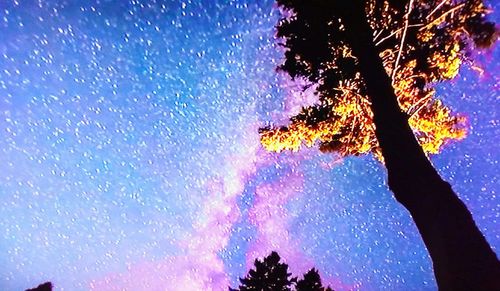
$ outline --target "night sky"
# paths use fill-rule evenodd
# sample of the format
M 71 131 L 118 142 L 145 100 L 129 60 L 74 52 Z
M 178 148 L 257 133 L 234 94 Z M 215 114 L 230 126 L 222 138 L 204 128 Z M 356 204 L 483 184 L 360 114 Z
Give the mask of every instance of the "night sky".
M 244 275 L 255 259 L 277 250 L 297 276 L 313 266 L 319 269 L 324 281 L 339 290 L 436 290 L 429 257 L 407 211 L 396 202 L 386 185 L 384 167 L 371 156 L 341 159 L 314 149 L 293 153 L 269 154 L 259 144 L 258 128 L 270 123 L 282 124 L 302 106 L 316 100 L 312 92 L 300 92 L 300 86 L 274 69 L 282 60 L 282 51 L 274 37 L 274 26 L 281 15 L 271 0 L 198 1 L 106 0 L 74 1 L 41 0 L 0 0 L 0 290 L 23 290 L 49 280 L 60 290 L 224 290 Z M 492 50 L 472 56 L 486 71 L 482 74 L 464 67 L 457 79 L 438 87 L 439 97 L 469 120 L 468 138 L 449 144 L 431 160 L 464 201 L 493 248 L 500 252 L 500 189 L 499 174 L 500 144 L 499 70 L 500 49 L 498 45 Z

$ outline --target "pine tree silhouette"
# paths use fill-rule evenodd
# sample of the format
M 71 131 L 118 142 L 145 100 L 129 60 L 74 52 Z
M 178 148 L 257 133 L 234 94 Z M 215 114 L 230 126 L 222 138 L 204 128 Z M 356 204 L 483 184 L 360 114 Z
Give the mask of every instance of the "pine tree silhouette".
M 303 279 L 297 281 L 296 286 L 296 291 L 334 291 L 329 287 L 323 287 L 320 276 L 318 272 L 315 268 L 313 268 L 306 273 L 304 274 Z
M 229 290 L 250 291 L 287 291 L 292 290 L 291 287 L 296 280 L 296 278 L 291 278 L 291 273 L 288 272 L 288 265 L 285 263 L 280 263 L 280 256 L 274 250 L 272 253 L 261 261 L 257 259 L 254 261 L 255 269 L 251 269 L 245 278 L 240 279 L 241 284 L 239 289 L 231 289 Z
M 323 287 L 320 276 L 317 270 L 313 268 L 303 275 L 302 279 L 297 282 L 297 277 L 292 277 L 292 274 L 288 272 L 288 265 L 285 263 L 280 263 L 280 257 L 277 252 L 272 251 L 272 253 L 261 261 L 262 260 L 255 259 L 254 268 L 250 270 L 245 278 L 240 278 L 241 285 L 236 289 L 229 288 L 230 291 L 315 291 L 334 291 L 329 287 Z
M 26 289 L 26 291 L 52 291 L 53 287 L 52 283 L 50 282 L 46 282 L 34 288 L 30 289 Z

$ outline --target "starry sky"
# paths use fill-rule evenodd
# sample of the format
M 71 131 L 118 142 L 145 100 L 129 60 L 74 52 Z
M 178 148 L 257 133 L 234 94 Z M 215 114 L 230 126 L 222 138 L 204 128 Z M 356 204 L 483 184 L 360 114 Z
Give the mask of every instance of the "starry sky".
M 312 148 L 296 153 L 267 154 L 259 144 L 258 128 L 271 122 L 282 124 L 302 106 L 315 101 L 314 95 L 274 69 L 282 60 L 282 51 L 274 37 L 274 26 L 281 15 L 272 0 L 192 0 L 92 0 L 86 1 L 0 0 L 0 290 L 23 290 L 49 280 L 60 290 L 225 290 L 228 285 L 236 286 L 238 277 L 242 278 L 255 259 L 277 250 L 297 276 L 314 266 L 319 269 L 324 281 L 339 290 L 436 290 L 430 260 L 407 211 L 396 202 L 387 187 L 384 167 L 371 156 L 340 159 Z M 471 55 L 484 73 L 464 67 L 457 79 L 438 87 L 439 97 L 469 120 L 468 138 L 447 145 L 442 153 L 431 160 L 464 201 L 495 251 L 500 251 L 500 187 L 498 171 L 500 133 L 499 68 L 500 48 Z

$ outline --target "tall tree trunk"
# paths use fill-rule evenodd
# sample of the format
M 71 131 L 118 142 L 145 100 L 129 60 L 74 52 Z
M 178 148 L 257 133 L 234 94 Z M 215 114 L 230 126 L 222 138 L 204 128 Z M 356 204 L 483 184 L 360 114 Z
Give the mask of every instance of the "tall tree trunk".
M 365 0 L 335 0 L 334 9 L 342 10 L 344 23 L 349 34 L 349 41 L 354 54 L 358 58 L 359 66 L 371 99 L 377 136 L 385 162 L 388 174 L 388 183 L 397 200 L 409 211 L 420 233 L 432 259 L 436 280 L 440 290 L 500 290 L 500 263 L 486 240 L 477 227 L 470 213 L 463 202 L 456 195 L 449 184 L 443 180 L 427 158 L 417 141 L 408 123 L 408 116 L 400 110 L 390 79 L 385 70 L 373 41 L 372 33 L 364 9 Z

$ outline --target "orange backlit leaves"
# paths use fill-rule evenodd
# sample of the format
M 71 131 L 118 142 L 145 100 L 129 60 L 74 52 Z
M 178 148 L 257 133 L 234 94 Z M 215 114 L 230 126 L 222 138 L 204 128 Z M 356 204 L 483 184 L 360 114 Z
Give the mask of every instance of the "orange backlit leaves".
M 471 17 L 485 12 L 484 6 L 479 1 L 473 8 L 453 1 L 443 5 L 440 0 L 435 6 L 424 8 L 430 11 L 424 19 L 410 18 L 411 23 L 404 23 L 403 13 L 392 11 L 388 4 L 384 6 L 384 17 L 371 16 L 370 23 L 375 33 L 374 40 L 381 52 L 380 56 L 388 74 L 393 77 L 393 85 L 401 110 L 407 113 L 410 126 L 426 154 L 437 154 L 448 141 L 463 139 L 466 133 L 465 118 L 455 114 L 440 100 L 436 99 L 433 87 L 436 83 L 454 78 L 457 74 L 465 56 L 464 49 L 467 44 L 464 40 L 464 24 L 467 17 Z M 373 153 L 382 161 L 380 150 L 375 134 L 375 126 L 373 122 L 369 96 L 364 95 L 364 82 L 358 73 L 353 77 L 339 82 L 329 94 L 320 93 L 320 102 L 303 110 L 298 116 L 292 117 L 289 125 L 280 127 L 268 127 L 260 130 L 262 144 L 266 150 L 276 152 L 288 150 L 297 151 L 304 146 L 309 147 L 318 146 L 323 152 L 335 152 L 341 156 L 356 155 Z M 332 56 L 351 57 L 349 47 L 331 47 Z M 324 67 L 328 68 L 336 67 L 335 58 Z M 405 27 L 409 27 L 408 32 L 414 35 L 409 37 L 404 35 Z M 421 51 L 421 46 L 426 46 L 425 54 Z M 401 40 L 405 37 L 410 40 Z M 317 107 L 321 112 L 317 113 Z

